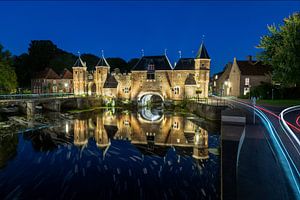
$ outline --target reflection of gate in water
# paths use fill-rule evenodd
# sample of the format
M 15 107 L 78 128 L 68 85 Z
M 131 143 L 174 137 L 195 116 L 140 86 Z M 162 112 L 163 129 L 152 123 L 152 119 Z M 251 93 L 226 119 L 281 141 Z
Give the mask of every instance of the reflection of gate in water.
M 204 129 L 198 126 L 191 121 L 182 116 L 165 115 L 159 111 L 144 108 L 137 113 L 138 114 L 125 112 L 117 115 L 113 114 L 108 114 L 109 111 L 99 114 L 96 118 L 96 123 L 90 123 L 96 126 L 88 126 L 87 122 L 91 120 L 80 120 L 76 119 L 74 122 L 74 143 L 78 145 L 83 145 L 87 143 L 89 137 L 94 137 L 98 147 L 108 147 L 111 139 L 122 140 L 129 140 L 132 144 L 164 146 L 171 146 L 188 147 L 193 148 L 193 157 L 199 159 L 208 159 L 208 132 Z M 88 134 L 91 130 L 93 134 Z

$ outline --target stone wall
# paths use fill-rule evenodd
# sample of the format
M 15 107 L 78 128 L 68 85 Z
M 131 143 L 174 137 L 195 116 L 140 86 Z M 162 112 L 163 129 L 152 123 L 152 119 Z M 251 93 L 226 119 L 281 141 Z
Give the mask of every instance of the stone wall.
M 202 104 L 194 102 L 190 102 L 187 104 L 187 108 L 190 112 L 195 114 L 206 119 L 211 120 L 221 120 L 221 111 L 227 108 L 226 106 L 219 106 L 204 104 Z

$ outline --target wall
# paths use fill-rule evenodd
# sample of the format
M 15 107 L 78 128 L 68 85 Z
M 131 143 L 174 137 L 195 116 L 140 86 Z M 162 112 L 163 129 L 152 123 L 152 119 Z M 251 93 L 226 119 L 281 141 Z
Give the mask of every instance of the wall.
M 240 81 L 240 95 L 243 95 L 244 93 L 244 88 L 249 86 L 245 86 L 245 78 L 249 78 L 249 84 L 251 87 L 251 88 L 261 85 L 261 82 L 264 82 L 271 83 L 271 76 L 267 75 L 263 76 L 252 76 L 242 75 Z
M 190 112 L 195 114 L 201 117 L 205 118 L 209 120 L 221 120 L 221 111 L 228 107 L 226 106 L 218 106 L 203 104 L 197 103 L 192 101 L 187 104 L 187 108 L 189 111 Z
M 240 71 L 236 62 L 236 60 L 234 60 L 234 62 L 230 71 L 228 82 L 228 86 L 225 89 L 225 95 L 228 96 L 234 96 L 236 97 L 240 96 Z

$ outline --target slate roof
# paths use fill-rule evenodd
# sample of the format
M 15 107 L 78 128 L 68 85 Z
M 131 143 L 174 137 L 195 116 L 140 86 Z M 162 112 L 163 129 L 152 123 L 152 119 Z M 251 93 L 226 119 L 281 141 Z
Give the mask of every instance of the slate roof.
M 165 55 L 161 56 L 143 56 L 133 68 L 132 71 L 148 70 L 148 65 L 150 64 L 154 65 L 154 69 L 157 70 L 172 70 L 172 67 L 168 59 Z
M 105 82 L 104 83 L 103 89 L 104 88 L 117 88 L 118 84 L 117 80 L 115 78 L 113 75 L 108 75 L 108 77 L 107 77 Z
M 104 57 L 101 57 L 98 62 L 96 66 L 103 66 L 110 67 L 108 63 Z
M 265 65 L 260 61 L 250 61 L 246 60 L 248 61 L 237 61 L 237 63 L 242 75 L 265 75 L 270 73 L 271 71 L 271 67 L 267 65 Z
M 51 68 L 45 68 L 44 70 L 37 73 L 36 74 L 34 77 L 36 79 L 60 79 L 60 76 Z
M 196 82 L 193 74 L 189 74 L 186 80 L 185 81 L 185 85 L 196 85 Z
M 82 61 L 82 60 L 79 56 L 78 58 L 74 64 L 73 67 L 86 67 L 86 63 Z
M 202 42 L 196 56 L 197 59 L 201 58 L 206 59 L 210 59 L 209 55 L 208 54 L 207 50 L 203 42 Z
M 73 75 L 72 72 L 71 72 L 67 69 L 65 68 L 62 74 L 61 73 L 61 78 L 64 79 L 73 79 Z
M 194 70 L 195 68 L 195 63 L 194 58 L 183 58 L 179 59 L 174 68 L 174 70 Z
M 212 78 L 214 79 L 217 74 L 218 78 L 225 72 L 223 71 L 213 74 Z

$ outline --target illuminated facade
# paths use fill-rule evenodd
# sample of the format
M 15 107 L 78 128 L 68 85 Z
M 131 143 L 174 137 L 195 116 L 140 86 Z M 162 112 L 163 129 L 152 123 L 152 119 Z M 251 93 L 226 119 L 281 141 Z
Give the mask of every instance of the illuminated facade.
M 74 94 L 77 95 L 86 95 L 106 97 L 112 99 L 116 98 L 124 100 L 133 100 L 144 103 L 153 96 L 158 96 L 163 100 L 182 100 L 186 98 L 208 98 L 208 90 L 210 67 L 210 58 L 204 44 L 202 43 L 195 58 L 181 58 L 173 68 L 166 55 L 160 56 L 143 56 L 129 73 L 124 74 L 120 73 L 111 73 L 109 64 L 103 55 L 95 67 L 95 70 L 91 72 L 87 71 L 86 63 L 79 57 L 73 68 Z

